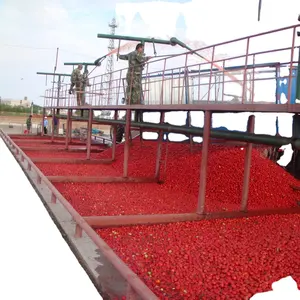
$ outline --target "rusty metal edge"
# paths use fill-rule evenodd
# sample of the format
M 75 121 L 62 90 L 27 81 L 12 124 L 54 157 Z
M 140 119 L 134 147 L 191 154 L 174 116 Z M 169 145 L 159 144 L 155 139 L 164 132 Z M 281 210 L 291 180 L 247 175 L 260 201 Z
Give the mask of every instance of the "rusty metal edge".
M 80 250 L 72 241 L 70 236 L 64 231 L 55 214 L 51 209 L 47 201 L 44 200 L 39 190 L 37 183 L 33 181 L 33 180 L 22 162 L 22 160 L 27 162 L 36 173 L 41 182 L 43 182 L 52 194 L 61 204 L 64 208 L 72 217 L 76 225 L 76 229 L 75 236 L 78 235 L 78 230 L 82 233 L 83 230 L 89 238 L 119 273 L 128 284 L 133 291 L 142 299 L 147 300 L 157 300 L 158 298 L 145 284 L 118 256 L 100 237 L 80 215 L 72 206 L 59 192 L 36 166 L 25 153 L 21 150 L 19 146 L 15 144 L 13 140 L 0 129 L 0 136 L 30 181 L 33 187 L 38 193 L 39 196 L 54 222 L 58 227 L 58 229 L 63 231 L 62 235 L 68 244 L 70 248 L 92 281 L 99 293 L 107 299 L 108 296 L 103 294 L 101 287 L 89 267 L 89 263 L 83 259 Z M 13 151 L 14 147 L 19 153 L 21 157 L 19 160 L 18 154 Z
M 263 104 L 259 103 L 253 103 L 245 104 L 239 103 L 235 104 L 227 103 L 218 103 L 216 104 L 204 102 L 206 103 L 192 104 L 180 104 L 146 105 L 114 105 L 80 106 L 47 106 L 44 108 L 48 109 L 53 108 L 63 110 L 71 109 L 72 110 L 125 110 L 130 109 L 133 111 L 138 110 L 142 110 L 143 112 L 168 111 L 204 111 L 208 110 L 214 112 L 250 112 L 281 113 L 300 113 L 300 106 L 297 104 L 279 104 L 267 103 Z

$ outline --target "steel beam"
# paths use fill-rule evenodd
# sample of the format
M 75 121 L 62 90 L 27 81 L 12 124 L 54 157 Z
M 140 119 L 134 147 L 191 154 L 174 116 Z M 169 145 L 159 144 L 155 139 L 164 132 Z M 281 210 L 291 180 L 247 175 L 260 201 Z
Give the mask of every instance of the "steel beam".
M 158 112 L 163 111 L 167 112 L 178 111 L 205 111 L 209 110 L 213 112 L 227 113 L 242 112 L 258 112 L 275 113 L 273 112 L 282 113 L 300 113 L 300 104 L 294 104 L 286 105 L 288 104 L 264 103 L 239 104 L 237 103 L 216 103 L 211 101 L 211 103 L 207 103 L 206 101 L 199 101 L 199 104 L 182 104 L 144 105 L 106 105 L 84 106 L 61 106 L 57 107 L 53 106 L 58 109 L 64 110 L 68 109 L 77 110 L 123 110 L 130 109 L 133 111 L 137 110 L 141 110 L 144 112 Z M 52 108 L 52 106 L 46 106 L 47 109 Z
M 64 148 L 54 148 L 32 147 L 26 147 L 19 146 L 21 147 L 23 151 L 28 151 L 47 152 L 70 152 L 77 153 L 86 152 L 87 150 L 87 148 L 85 147 L 75 148 L 68 148 L 68 150 L 67 150 Z M 91 149 L 90 152 L 93 153 L 100 153 L 104 151 L 104 149 Z
M 293 208 L 270 209 L 252 210 L 245 212 L 238 211 L 226 212 L 218 212 L 208 213 L 201 215 L 195 213 L 177 214 L 167 214 L 145 215 L 135 215 L 113 216 L 90 216 L 84 217 L 85 221 L 94 229 L 98 229 L 110 227 L 132 226 L 141 225 L 145 225 L 162 224 L 178 222 L 197 221 L 213 219 L 234 218 L 245 218 L 257 216 L 273 215 L 274 214 L 278 215 L 293 214 L 300 214 L 300 207 L 295 207 Z
M 47 176 L 47 179 L 52 182 L 65 182 L 65 183 L 69 182 L 94 183 L 154 183 L 158 181 L 154 178 L 146 178 L 120 177 L 106 176 L 108 177 L 90 176 Z
M 102 164 L 111 164 L 113 160 L 111 159 L 88 159 L 90 160 L 85 159 L 81 159 L 65 158 L 42 158 L 39 157 L 35 158 L 31 158 L 32 162 L 37 163 L 50 163 L 57 164 L 61 163 L 70 164 L 89 164 L 93 165 Z

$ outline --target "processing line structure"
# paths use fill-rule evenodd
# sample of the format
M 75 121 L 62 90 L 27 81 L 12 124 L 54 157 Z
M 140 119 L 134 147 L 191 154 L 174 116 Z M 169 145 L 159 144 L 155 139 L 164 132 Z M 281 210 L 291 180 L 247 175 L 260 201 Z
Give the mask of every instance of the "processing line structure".
M 287 27 L 197 49 L 192 49 L 177 39 L 165 40 L 124 36 L 98 34 L 98 38 L 113 38 L 117 40 L 135 41 L 153 45 L 160 44 L 184 48 L 189 51 L 179 54 L 154 57 L 145 64 L 142 79 L 142 104 L 125 103 L 122 99 L 126 97 L 126 78 L 127 68 L 114 71 L 109 75 L 105 74 L 89 78 L 89 86 L 84 86 L 84 102 L 82 106 L 76 106 L 76 95 L 69 94 L 70 84 L 61 85 L 45 91 L 43 118 L 48 113 L 66 122 L 66 134 L 64 138 L 55 136 L 52 130 L 51 142 L 58 138 L 67 150 L 72 150 L 72 122 L 80 122 L 87 123 L 87 138 L 82 151 L 86 151 L 86 159 L 64 158 L 47 160 L 39 159 L 30 159 L 10 137 L 0 132 L 2 138 L 13 153 L 47 204 L 56 221 L 68 237 L 67 240 L 104 298 L 111 299 L 159 299 L 145 284 L 112 250 L 94 230 L 100 228 L 191 221 L 220 218 L 234 218 L 274 214 L 299 213 L 299 208 L 259 210 L 248 210 L 248 199 L 252 150 L 254 143 L 275 147 L 292 144 L 294 148 L 300 149 L 300 137 L 285 137 L 254 133 L 255 115 L 249 115 L 246 132 L 223 131 L 212 129 L 212 113 L 242 112 L 285 113 L 300 114 L 300 105 L 296 103 L 296 99 L 300 99 L 299 43 L 297 43 L 297 34 L 300 24 Z M 162 164 L 167 163 L 164 148 L 168 145 L 164 137 L 165 133 L 180 133 L 190 137 L 199 136 L 203 138 L 200 171 L 198 203 L 194 213 L 176 214 L 105 216 L 96 216 L 82 217 L 51 183 L 64 182 L 137 183 L 155 182 L 163 184 Z M 230 141 L 243 142 L 246 148 L 243 185 L 239 211 L 206 212 L 206 184 L 210 139 L 220 139 Z M 46 176 L 35 166 L 35 162 L 85 163 L 98 165 L 109 164 L 118 159 L 116 152 L 117 142 L 117 130 L 121 125 L 125 128 L 123 176 L 111 176 L 107 177 L 95 176 Z M 152 177 L 132 177 L 129 171 L 128 162 L 130 157 L 131 137 L 131 130 L 140 131 L 142 141 L 144 132 L 157 132 L 156 168 Z M 112 143 L 112 154 L 110 158 L 102 159 L 90 158 L 94 148 L 91 142 L 93 124 L 111 125 L 114 131 Z M 175 126 L 165 122 L 165 113 L 182 111 L 187 113 L 187 126 Z M 191 112 L 204 112 L 204 128 L 191 126 Z M 140 116 L 149 112 L 159 113 L 159 123 L 144 122 Z M 96 117 L 94 112 L 112 110 L 114 114 L 113 119 Z M 236 51 L 233 55 L 219 58 L 218 53 L 223 53 L 227 47 Z M 265 86 L 270 86 L 273 91 L 271 95 L 265 92 Z M 121 111 L 127 112 L 125 119 L 118 118 Z M 112 79 L 113 84 L 104 84 L 107 77 Z M 195 143 L 191 137 L 189 142 L 192 151 Z M 80 116 L 74 115 L 74 111 L 85 112 Z M 271 41 L 277 41 L 276 46 L 272 45 Z M 286 100 L 281 100 L 284 93 Z M 86 62 L 85 68 L 91 64 Z M 70 66 L 75 63 L 65 63 Z M 283 35 L 282 42 L 278 42 Z M 203 53 L 210 53 L 209 57 Z

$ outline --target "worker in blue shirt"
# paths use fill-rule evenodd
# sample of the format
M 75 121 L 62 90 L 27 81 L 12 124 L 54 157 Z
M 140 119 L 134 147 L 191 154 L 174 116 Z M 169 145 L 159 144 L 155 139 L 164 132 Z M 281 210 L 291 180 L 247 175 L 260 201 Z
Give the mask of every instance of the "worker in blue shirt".
M 43 126 L 44 124 L 44 134 L 47 135 L 48 129 L 47 130 L 48 124 L 48 120 L 46 116 L 44 119 Z

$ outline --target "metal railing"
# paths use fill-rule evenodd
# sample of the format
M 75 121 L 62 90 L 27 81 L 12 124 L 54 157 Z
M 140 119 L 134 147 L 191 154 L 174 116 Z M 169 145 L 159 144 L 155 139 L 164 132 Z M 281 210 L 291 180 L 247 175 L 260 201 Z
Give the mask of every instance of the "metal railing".
M 298 54 L 296 50 L 298 47 L 295 43 L 297 29 L 300 25 L 295 25 L 237 39 L 205 47 L 181 54 L 176 54 L 163 58 L 154 58 L 144 65 L 144 73 L 142 77 L 142 102 L 146 105 L 172 105 L 210 103 L 214 104 L 225 103 L 243 104 L 256 103 L 279 103 L 280 95 L 274 96 L 280 78 L 286 79 L 287 90 L 285 103 L 293 103 L 293 81 L 296 77 L 295 70 L 298 64 Z M 89 78 L 90 86 L 85 89 L 85 103 L 94 106 L 123 105 L 122 99 L 126 97 L 126 79 L 127 69 L 121 69 L 113 72 L 109 78 L 113 78 L 110 82 L 106 82 L 107 74 Z M 58 88 L 46 90 L 44 107 L 62 107 L 77 106 L 76 96 L 69 94 L 70 85 L 62 85 L 58 93 Z M 219 58 L 218 53 L 233 53 L 225 58 Z M 282 75 L 285 68 L 288 74 Z M 208 57 L 202 53 L 210 53 Z

